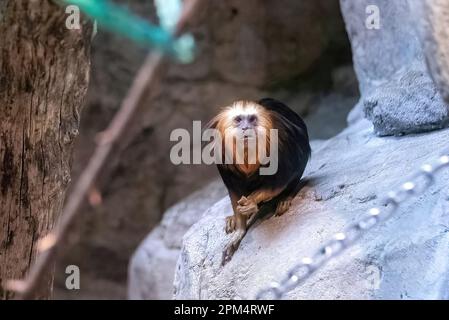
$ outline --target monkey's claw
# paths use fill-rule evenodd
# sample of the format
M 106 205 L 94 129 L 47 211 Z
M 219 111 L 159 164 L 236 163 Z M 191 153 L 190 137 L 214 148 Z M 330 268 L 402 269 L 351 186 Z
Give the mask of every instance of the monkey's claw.
M 227 216 L 225 219 L 225 230 L 228 234 L 233 232 L 234 231 L 235 231 L 236 224 L 235 220 L 235 216 L 233 215 L 231 216 Z
M 230 261 L 233 255 L 236 250 L 236 249 L 233 244 L 230 244 L 226 246 L 223 252 L 222 263 L 223 266 L 228 262 Z
M 231 238 L 229 243 L 225 248 L 223 252 L 222 260 L 222 264 L 223 266 L 228 262 L 230 261 L 233 255 L 238 248 L 240 244 L 240 243 L 243 238 L 245 234 L 245 231 L 241 230 L 237 230 L 239 231 L 233 233 L 232 238 Z
M 238 213 L 243 215 L 247 217 L 250 217 L 256 213 L 257 213 L 258 209 L 257 203 L 256 203 L 251 199 L 245 198 L 247 197 L 242 196 L 240 200 L 238 201 L 238 205 L 236 209 Z
M 283 199 L 285 200 L 281 200 L 277 205 L 275 212 L 275 216 L 280 216 L 284 214 L 289 209 L 291 205 L 292 199 Z

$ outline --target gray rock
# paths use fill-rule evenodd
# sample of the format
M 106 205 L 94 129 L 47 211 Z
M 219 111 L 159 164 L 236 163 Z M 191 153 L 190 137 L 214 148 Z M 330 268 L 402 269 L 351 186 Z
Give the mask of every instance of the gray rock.
M 140 245 L 131 259 L 128 272 L 129 276 L 128 291 L 128 297 L 131 299 L 168 299 L 172 297 L 173 287 L 173 280 L 176 263 L 180 250 L 182 237 L 189 228 L 202 217 L 203 213 L 226 194 L 225 187 L 221 181 L 217 181 L 208 185 L 202 189 L 194 193 L 176 205 L 167 210 L 162 221 L 147 237 Z
M 211 208 L 216 202 L 227 196 L 226 188 L 221 180 L 217 180 L 189 196 L 167 210 L 161 222 L 142 242 L 136 250 L 131 259 L 128 270 L 128 297 L 131 299 L 170 299 L 173 295 L 173 283 L 176 264 L 182 245 L 182 239 L 184 235 L 192 225 L 199 221 L 205 215 L 214 214 Z M 325 140 L 316 140 L 311 142 L 312 146 L 316 150 L 324 144 Z
M 354 65 L 360 85 L 361 100 L 349 117 L 348 122 L 353 123 L 362 116 L 361 109 L 362 107 L 366 117 L 372 121 L 375 131 L 379 135 L 398 135 L 428 131 L 447 126 L 449 122 L 449 112 L 448 107 L 443 101 L 432 80 L 425 63 L 425 53 L 439 61 L 447 61 L 439 50 L 439 57 L 432 48 L 440 44 L 435 41 L 443 39 L 441 31 L 438 39 L 434 37 L 435 33 L 430 27 L 421 27 L 428 25 L 430 14 L 425 14 L 419 1 L 409 0 L 363 0 L 359 1 L 341 0 L 341 6 L 352 48 Z M 369 5 L 376 5 L 379 11 L 380 28 L 367 28 L 366 23 L 371 14 L 366 11 Z M 432 74 L 439 79 L 442 72 L 441 65 L 431 68 Z M 449 15 L 448 10 L 439 12 L 440 21 L 447 21 Z M 433 0 L 427 2 L 439 2 Z
M 410 133 L 417 133 L 441 128 L 447 126 L 449 122 L 449 109 L 443 100 L 432 80 L 422 71 L 405 71 L 398 74 L 398 78 L 393 78 L 388 82 L 377 87 L 363 98 L 363 104 L 366 117 L 372 121 L 376 133 L 382 136 L 394 134 L 399 135 Z
M 426 0 L 415 2 L 421 11 L 424 17 L 421 24 L 420 33 L 428 67 L 433 79 L 446 101 L 449 101 L 449 85 L 449 59 L 446 59 L 449 55 L 449 2 L 444 0 Z
M 315 148 L 305 175 L 309 182 L 296 197 L 290 210 L 281 217 L 273 217 L 255 224 L 245 237 L 231 261 L 225 267 L 221 266 L 222 251 L 230 237 L 224 233 L 224 217 L 231 213 L 230 202 L 226 197 L 210 208 L 201 220 L 192 226 L 183 238 L 183 244 L 177 265 L 175 279 L 175 299 L 245 299 L 254 298 L 258 290 L 284 277 L 287 271 L 303 257 L 308 256 L 336 232 L 342 230 L 365 213 L 367 209 L 378 204 L 382 195 L 398 185 L 424 162 L 435 159 L 447 145 L 449 129 L 424 134 L 399 137 L 377 137 L 368 121 L 362 120 Z M 449 242 L 449 200 L 447 189 L 448 169 L 441 172 L 435 184 L 422 194 L 403 204 L 391 219 L 375 227 L 344 253 L 329 263 L 301 285 L 285 296 L 289 299 L 449 299 L 449 257 L 447 253 Z

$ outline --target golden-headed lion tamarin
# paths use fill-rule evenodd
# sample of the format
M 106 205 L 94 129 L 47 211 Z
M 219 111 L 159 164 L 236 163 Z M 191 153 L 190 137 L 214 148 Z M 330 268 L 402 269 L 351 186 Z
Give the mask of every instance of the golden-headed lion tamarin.
M 226 219 L 226 232 L 232 234 L 231 240 L 223 253 L 223 264 L 229 260 L 239 245 L 247 230 L 257 215 L 260 206 L 271 203 L 275 205 L 275 215 L 281 215 L 289 209 L 292 199 L 299 190 L 300 180 L 311 153 L 307 129 L 305 124 L 301 117 L 280 101 L 269 98 L 265 98 L 257 102 L 238 101 L 227 107 L 209 123 L 209 128 L 217 129 L 221 137 L 222 149 L 225 153 L 231 151 L 231 161 L 225 161 L 217 165 L 220 174 L 228 190 L 234 213 Z M 249 161 L 251 151 L 257 154 L 263 148 L 271 151 L 275 149 L 277 154 L 269 154 L 270 162 L 277 161 L 275 173 L 266 175 L 261 174 L 261 170 L 271 164 L 261 161 L 258 157 L 253 161 Z M 276 142 L 267 132 L 276 131 Z M 239 151 L 237 146 L 242 141 L 243 148 Z M 272 143 L 277 143 L 277 148 L 270 148 Z M 243 161 L 236 161 L 239 156 Z

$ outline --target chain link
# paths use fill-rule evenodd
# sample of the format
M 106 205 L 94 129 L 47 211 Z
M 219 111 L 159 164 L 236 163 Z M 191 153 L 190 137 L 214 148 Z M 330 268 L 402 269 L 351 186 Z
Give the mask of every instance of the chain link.
M 410 180 L 404 183 L 396 190 L 389 192 L 386 197 L 381 200 L 380 206 L 369 209 L 363 218 L 352 224 L 342 232 L 335 234 L 332 239 L 327 242 L 311 257 L 303 258 L 300 263 L 296 265 L 288 271 L 287 275 L 279 282 L 272 283 L 270 286 L 262 290 L 257 294 L 256 299 L 280 299 L 289 291 L 295 288 L 309 277 L 316 271 L 332 259 L 341 253 L 355 242 L 364 234 L 375 226 L 391 217 L 397 210 L 401 204 L 409 199 L 413 196 L 419 195 L 426 191 L 435 181 L 435 174 L 445 167 L 449 167 L 449 148 L 433 164 L 424 164 L 417 173 L 411 176 Z

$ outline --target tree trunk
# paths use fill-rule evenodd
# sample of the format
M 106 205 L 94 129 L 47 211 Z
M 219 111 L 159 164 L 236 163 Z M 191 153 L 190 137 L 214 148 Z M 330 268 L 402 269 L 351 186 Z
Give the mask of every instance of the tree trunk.
M 80 29 L 70 30 L 66 28 L 66 14 L 64 8 L 60 7 L 48 0 L 35 1 L 23 0 L 3 0 L 0 4 L 0 113 L 0 282 L 24 277 L 35 259 L 37 241 L 51 230 L 62 208 L 66 189 L 70 180 L 71 159 L 74 140 L 78 133 L 79 115 L 87 89 L 89 74 L 90 26 L 82 23 Z M 38 298 L 49 298 L 52 290 L 52 279 L 48 279 L 47 284 L 40 294 Z M 14 294 L 0 287 L 0 298 L 5 299 L 12 298 Z

